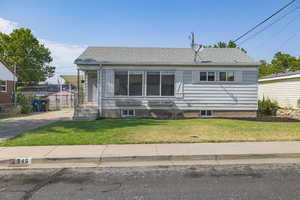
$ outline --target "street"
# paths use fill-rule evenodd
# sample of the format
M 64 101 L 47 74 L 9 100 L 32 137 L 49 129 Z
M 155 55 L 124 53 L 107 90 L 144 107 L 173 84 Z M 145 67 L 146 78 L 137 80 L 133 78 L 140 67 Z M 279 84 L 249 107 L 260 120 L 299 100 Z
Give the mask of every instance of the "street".
M 0 200 L 41 200 L 45 199 L 54 200 L 96 200 L 103 199 L 107 200 L 122 199 L 135 200 L 154 199 L 185 199 L 192 200 L 207 199 L 230 200 L 250 199 L 257 200 L 261 199 L 268 200 L 285 199 L 283 200 L 299 199 L 300 195 L 300 165 L 288 164 L 272 165 L 254 165 L 210 166 L 174 166 L 170 167 L 166 166 L 150 167 L 124 168 L 99 168 L 69 169 L 13 171 L 0 171 Z

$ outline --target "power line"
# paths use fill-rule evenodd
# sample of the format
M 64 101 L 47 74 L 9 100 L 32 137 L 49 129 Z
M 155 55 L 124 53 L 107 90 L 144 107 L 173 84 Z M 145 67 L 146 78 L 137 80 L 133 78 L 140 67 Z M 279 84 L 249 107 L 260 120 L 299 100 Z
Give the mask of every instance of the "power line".
M 279 35 L 291 24 L 296 21 L 296 19 L 300 17 L 300 13 L 297 15 L 285 24 L 279 31 L 274 34 L 272 34 L 271 38 L 277 37 Z M 264 41 L 258 45 L 256 46 L 259 47 L 260 47 L 264 45 L 266 41 Z
M 251 36 L 240 42 L 239 45 L 240 45 L 255 37 L 272 26 L 277 23 L 279 22 L 287 16 L 300 8 L 300 6 L 297 7 L 289 12 L 285 14 L 272 23 L 271 23 L 266 26 L 261 30 L 257 32 Z M 292 22 L 288 22 L 289 25 Z
M 297 0 L 293 0 L 287 4 L 274 13 L 270 16 L 255 26 L 248 31 L 237 38 L 238 39 L 233 40 L 233 42 L 236 42 L 247 35 L 258 27 L 260 26 L 269 20 L 273 17 L 278 14 L 286 8 L 296 1 Z

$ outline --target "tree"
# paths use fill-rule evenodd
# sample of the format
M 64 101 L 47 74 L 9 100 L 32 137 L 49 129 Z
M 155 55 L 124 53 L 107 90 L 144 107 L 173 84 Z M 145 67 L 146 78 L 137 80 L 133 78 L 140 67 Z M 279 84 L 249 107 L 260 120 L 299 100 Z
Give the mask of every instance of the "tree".
M 44 45 L 39 43 L 38 39 L 34 37 L 30 30 L 22 28 L 20 29 L 15 29 L 11 34 L 7 35 L 3 33 L 0 33 L 0 60 L 5 61 L 12 70 L 14 63 L 16 64 L 17 72 L 20 82 L 31 83 L 36 83 L 40 81 L 44 81 L 54 75 L 55 67 L 49 65 L 52 60 L 49 49 L 44 46 Z
M 259 73 L 260 77 L 263 77 L 268 75 L 273 74 L 283 73 L 287 71 L 293 71 L 300 70 L 300 58 L 297 58 L 288 54 L 285 54 L 281 52 L 279 52 L 275 54 L 270 64 L 265 61 L 261 61 L 262 64 L 261 65 L 259 69 Z
M 213 45 L 206 46 L 206 48 L 236 48 L 241 49 L 244 53 L 248 53 L 247 52 L 244 48 L 239 48 L 236 43 L 232 42 L 234 41 L 229 41 L 228 43 L 224 42 L 218 42 L 217 44 Z

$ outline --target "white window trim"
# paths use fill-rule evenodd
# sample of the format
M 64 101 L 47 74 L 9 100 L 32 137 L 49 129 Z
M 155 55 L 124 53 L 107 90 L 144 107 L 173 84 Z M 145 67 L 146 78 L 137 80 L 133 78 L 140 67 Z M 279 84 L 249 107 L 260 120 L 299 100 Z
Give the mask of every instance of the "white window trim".
M 200 114 L 199 112 L 200 116 L 201 117 L 206 118 L 213 117 L 213 111 L 212 110 L 200 110 Z M 207 115 L 207 112 L 210 111 L 211 111 L 211 115 Z M 201 112 L 204 111 L 205 111 L 205 115 L 202 115 Z
M 199 81 L 202 82 L 216 82 L 217 80 L 217 73 L 214 71 L 199 71 Z M 208 78 L 208 74 L 209 72 L 213 72 L 214 74 L 214 81 L 209 81 Z M 206 74 L 206 80 L 205 81 L 201 80 L 201 72 L 205 72 Z
M 5 89 L 6 90 L 0 90 L 0 92 L 6 93 L 8 89 L 8 81 L 6 80 L 1 80 L 6 83 L 4 84 L 6 85 L 0 85 L 2 89 L 3 86 Z
M 121 116 L 122 118 L 131 117 L 135 117 L 136 115 L 135 109 L 121 109 Z M 133 111 L 133 115 L 129 115 L 129 110 L 132 110 Z M 123 112 L 125 110 L 127 110 L 127 115 L 124 115 Z

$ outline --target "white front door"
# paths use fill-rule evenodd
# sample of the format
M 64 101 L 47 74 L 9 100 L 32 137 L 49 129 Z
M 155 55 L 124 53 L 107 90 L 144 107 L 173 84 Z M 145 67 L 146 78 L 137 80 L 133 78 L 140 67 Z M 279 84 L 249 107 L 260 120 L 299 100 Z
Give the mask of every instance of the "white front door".
M 96 102 L 97 90 L 97 79 L 96 74 L 94 75 L 95 74 L 91 74 L 90 76 L 89 74 L 88 85 L 88 102 Z

